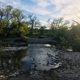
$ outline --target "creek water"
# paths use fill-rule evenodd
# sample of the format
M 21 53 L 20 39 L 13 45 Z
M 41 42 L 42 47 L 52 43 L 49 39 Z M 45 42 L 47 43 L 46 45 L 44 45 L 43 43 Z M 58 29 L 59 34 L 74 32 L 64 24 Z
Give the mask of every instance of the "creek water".
M 2 56 L 2 64 L 0 64 L 4 67 L 2 68 L 6 70 L 7 69 L 12 70 L 16 69 L 14 70 L 19 69 L 24 71 L 36 69 L 37 70 L 49 70 L 53 68 L 59 67 L 59 64 L 61 63 L 57 63 L 53 62 L 55 61 L 55 56 L 56 56 L 58 52 L 57 52 L 55 47 L 49 44 L 28 44 L 28 48 L 24 50 L 12 51 L 11 52 L 9 51 L 6 52 L 6 54 L 9 53 L 9 55 Z
M 43 70 L 49 70 L 49 69 L 54 67 L 54 62 L 53 64 L 55 57 L 56 54 L 57 56 L 57 53 L 55 53 L 55 47 L 54 49 L 51 45 L 47 44 L 43 45 L 45 44 L 29 44 L 28 47 L 26 56 L 23 58 L 22 57 L 22 62 L 24 62 L 25 63 L 22 68 L 24 70 L 32 69 Z

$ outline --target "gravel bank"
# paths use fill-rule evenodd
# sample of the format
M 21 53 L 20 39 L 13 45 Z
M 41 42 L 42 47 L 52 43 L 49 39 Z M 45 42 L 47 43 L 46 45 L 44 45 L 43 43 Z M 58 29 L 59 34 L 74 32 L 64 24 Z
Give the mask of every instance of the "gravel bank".
M 54 71 L 54 72 L 57 76 L 58 77 L 62 79 L 63 80 L 80 80 L 80 53 L 78 52 L 69 52 L 63 51 L 59 51 L 57 57 L 59 57 L 60 61 L 63 61 L 63 63 L 61 67 L 55 70 Z

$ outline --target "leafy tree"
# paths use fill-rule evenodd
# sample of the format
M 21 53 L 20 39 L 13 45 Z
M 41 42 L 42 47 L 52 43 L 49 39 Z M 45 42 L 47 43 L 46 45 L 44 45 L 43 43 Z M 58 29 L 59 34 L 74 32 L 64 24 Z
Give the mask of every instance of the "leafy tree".
M 60 44 L 59 45 L 62 49 L 63 47 L 68 48 L 69 47 L 68 43 L 69 44 L 67 40 L 63 37 L 60 37 Z
M 21 10 L 19 9 L 14 9 L 12 12 L 13 18 L 14 16 L 13 20 L 15 20 L 19 22 L 21 22 L 25 17 L 25 15 L 23 15 Z
M 75 38 L 80 36 L 80 25 L 72 25 L 71 28 L 70 32 L 71 30 L 71 36 L 72 40 L 75 40 Z M 74 36 L 73 37 L 73 35 L 74 35 Z
M 0 28 L 2 28 L 3 24 L 3 23 L 5 12 L 4 8 L 0 8 Z
M 20 27 L 22 27 L 23 24 L 23 20 L 26 17 L 22 14 L 22 11 L 18 9 L 15 9 L 12 12 L 13 19 L 12 19 L 12 24 L 11 24 L 11 27 L 9 32 L 10 35 L 10 31 L 12 31 L 15 28 L 16 34 L 20 36 L 21 35 Z M 27 24 L 26 25 L 27 25 Z M 27 26 L 28 27 L 28 26 Z M 23 33 L 22 33 L 23 34 Z
M 16 35 L 17 34 L 19 36 L 24 35 L 22 34 L 26 35 L 23 33 L 27 33 L 25 34 L 29 33 L 27 31 L 29 30 L 25 30 L 27 29 L 28 29 L 28 25 L 25 23 L 23 23 L 23 21 L 25 17 L 22 13 L 22 11 L 18 9 L 15 9 L 11 6 L 9 5 L 4 8 L 1 8 L 0 11 L 0 34 L 3 36 L 7 37 L 12 34 Z M 24 26 L 25 28 L 25 29 L 24 31 Z M 22 29 L 22 27 L 23 27 L 23 28 Z
M 40 35 L 39 34 L 39 29 L 38 28 L 34 28 L 33 30 L 33 34 L 36 36 Z
M 59 28 L 55 30 L 54 35 L 54 39 L 58 40 L 59 41 L 60 41 L 60 37 L 65 37 L 63 38 L 67 39 L 67 35 L 68 27 L 60 26 Z
M 42 36 L 43 36 L 45 31 L 45 27 L 43 26 L 44 27 L 40 27 L 39 31 L 39 35 Z
M 21 36 L 23 36 L 29 33 L 28 24 L 24 23 L 23 22 L 19 30 L 21 34 Z
M 62 17 L 59 17 L 61 18 L 50 20 L 52 19 L 48 19 L 48 22 L 50 26 L 50 32 L 48 32 L 56 38 L 56 39 L 60 40 L 60 35 L 64 35 L 62 34 L 66 31 L 61 30 L 65 28 L 66 29 L 69 23 L 69 21 L 65 20 L 64 21 Z M 58 31 L 59 31 L 59 32 L 58 33 Z
M 12 13 L 13 7 L 9 5 L 5 7 L 7 8 L 3 9 L 5 10 L 4 19 L 4 20 L 3 33 L 5 36 L 8 36 L 10 27 L 10 22 L 12 18 Z
M 79 51 L 80 53 L 80 37 L 76 37 L 75 40 L 74 40 L 72 45 L 73 51 Z
M 69 38 L 68 36 L 71 47 L 72 45 L 73 51 L 80 51 L 79 48 L 80 48 L 79 44 L 80 46 L 80 24 L 74 25 L 74 23 L 71 27 L 70 31 L 69 32 Z

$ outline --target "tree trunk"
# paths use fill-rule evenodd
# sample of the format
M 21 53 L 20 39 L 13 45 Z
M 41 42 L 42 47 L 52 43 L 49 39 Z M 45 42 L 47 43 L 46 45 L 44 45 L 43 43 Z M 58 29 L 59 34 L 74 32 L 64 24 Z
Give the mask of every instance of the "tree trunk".
M 33 28 L 34 22 L 32 21 L 31 33 L 32 36 L 33 34 Z

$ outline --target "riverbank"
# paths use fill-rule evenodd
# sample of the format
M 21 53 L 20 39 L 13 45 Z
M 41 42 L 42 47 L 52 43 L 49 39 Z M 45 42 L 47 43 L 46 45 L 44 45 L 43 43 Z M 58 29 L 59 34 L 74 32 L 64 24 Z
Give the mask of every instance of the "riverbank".
M 57 56 L 59 57 L 60 61 L 63 61 L 62 67 L 58 68 L 60 69 L 54 70 L 54 71 L 57 76 L 58 77 L 63 79 L 61 80 L 80 80 L 80 52 L 72 52 L 60 51 L 59 49 L 59 52 Z
M 36 44 L 37 45 L 33 44 L 29 44 L 31 45 L 28 45 L 28 49 L 27 53 L 28 57 L 24 57 L 24 62 L 28 60 L 27 64 L 25 64 L 26 68 L 25 66 L 26 69 L 28 67 L 26 65 L 28 64 L 29 68 L 31 66 L 28 63 L 28 62 L 31 64 L 32 64 L 34 68 L 28 69 L 30 70 L 25 70 L 25 72 L 21 73 L 21 70 L 19 73 L 15 71 L 14 73 L 10 73 L 12 74 L 8 77 L 9 76 L 4 76 L 4 73 L 2 76 L 9 79 L 6 80 L 80 80 L 80 75 L 79 77 L 80 73 L 79 71 L 80 69 L 80 52 L 75 52 L 65 51 L 59 50 L 54 47 L 52 49 L 52 47 L 48 45 L 44 45 L 44 47 L 42 43 L 41 45 L 39 44 L 40 45 Z M 61 66 L 59 66 L 56 68 L 54 68 L 59 62 L 61 62 Z M 49 60 L 51 59 L 51 61 L 47 62 L 44 61 L 46 61 L 45 59 Z M 32 62 L 31 62 L 28 61 L 32 60 L 34 61 Z M 30 57 L 29 59 L 29 55 L 31 55 Z M 52 58 L 54 59 L 53 61 Z M 38 60 L 39 58 L 39 62 Z M 53 64 L 53 68 L 52 67 Z M 0 76 L 1 78 L 1 74 Z M 3 78 L 2 80 L 4 80 Z M 56 55 L 53 55 L 54 54 Z M 37 64 L 39 65 L 36 65 Z M 13 75 L 15 76 L 12 76 Z
M 27 46 L 22 46 L 24 47 L 4 47 L 2 50 L 3 52 L 8 51 L 17 51 L 24 50 L 28 48 Z
M 26 74 L 18 75 L 19 76 L 12 78 L 7 79 L 9 80 L 38 80 L 36 79 L 41 80 L 54 80 L 52 79 L 57 80 L 80 80 L 80 70 L 79 72 L 80 68 L 80 53 L 78 52 L 69 52 L 58 50 L 57 49 L 58 53 L 56 56 L 56 57 L 55 61 L 59 61 L 62 62 L 62 66 L 59 67 L 59 68 L 48 70 L 50 71 L 44 71 L 46 70 L 42 71 L 36 70 L 37 69 L 24 73 Z
M 6 47 L 10 47 L 23 46 L 27 46 L 29 44 L 27 42 L 28 38 L 23 38 L 20 37 L 16 38 L 1 38 L 0 41 L 0 46 Z

